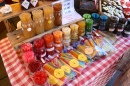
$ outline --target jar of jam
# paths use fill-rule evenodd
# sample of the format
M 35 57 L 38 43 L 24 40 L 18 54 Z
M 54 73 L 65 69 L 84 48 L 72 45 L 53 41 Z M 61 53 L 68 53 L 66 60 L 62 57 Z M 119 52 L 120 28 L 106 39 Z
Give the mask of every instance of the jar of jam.
M 119 19 L 118 18 L 118 17 L 113 16 L 111 17 L 110 18 L 108 31 L 110 32 L 114 32 Z
M 99 14 L 95 13 L 91 13 L 93 14 L 91 15 L 94 22 L 93 27 L 97 29 L 98 29 L 99 23 Z
M 117 35 L 121 35 L 123 31 L 127 20 L 124 18 L 120 18 L 119 21 L 118 25 L 116 29 L 116 33 Z
M 45 45 L 46 51 L 48 56 L 53 56 L 55 52 L 54 51 L 54 46 L 53 39 L 53 35 L 51 34 L 47 34 L 43 36 L 44 42 L 45 40 Z
M 92 19 L 86 19 L 86 21 L 85 32 L 86 36 L 93 34 L 92 33 L 93 21 Z
M 49 6 L 45 6 L 47 7 L 44 7 L 43 11 L 44 9 L 44 27 L 46 31 L 50 30 L 54 28 L 54 12 L 53 7 Z
M 34 42 L 34 46 L 37 59 L 41 61 L 41 58 L 45 59 L 46 55 L 45 45 L 44 44 L 44 40 L 40 38 L 38 40 L 37 38 Z
M 62 31 L 54 31 L 53 34 L 54 38 L 54 42 L 55 50 L 59 53 L 61 53 L 63 48 L 62 41 Z
M 129 37 L 130 35 L 130 19 L 129 19 L 127 24 L 125 28 L 124 27 L 123 36 L 125 37 Z
M 85 21 L 79 21 L 78 23 L 77 21 L 78 27 L 79 25 L 78 32 L 78 36 L 84 36 L 85 34 Z
M 62 25 L 62 4 L 61 3 L 57 3 L 53 5 L 54 11 L 54 16 L 55 18 L 54 22 L 55 26 L 58 26 Z

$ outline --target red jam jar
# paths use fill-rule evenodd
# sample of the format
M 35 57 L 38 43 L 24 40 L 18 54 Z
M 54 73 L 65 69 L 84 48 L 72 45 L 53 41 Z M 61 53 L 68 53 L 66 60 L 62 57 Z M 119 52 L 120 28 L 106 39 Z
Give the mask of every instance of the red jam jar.
M 43 36 L 43 38 L 45 42 L 46 51 L 48 56 L 53 56 L 55 52 L 54 51 L 54 46 L 53 39 L 53 35 L 51 34 L 47 34 Z
M 37 38 L 34 42 L 34 43 L 35 52 L 37 59 L 41 61 L 41 58 L 45 59 L 46 55 L 46 53 L 44 41 L 43 39 L 39 38 L 38 40 Z

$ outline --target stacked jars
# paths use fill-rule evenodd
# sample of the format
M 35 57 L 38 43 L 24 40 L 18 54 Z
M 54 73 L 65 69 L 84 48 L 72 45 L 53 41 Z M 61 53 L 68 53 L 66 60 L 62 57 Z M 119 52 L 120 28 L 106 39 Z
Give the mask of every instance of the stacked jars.
M 38 39 L 34 41 L 34 45 L 36 56 L 38 60 L 42 61 L 42 57 L 44 60 L 46 56 L 45 43 L 44 45 L 44 40 L 39 38 L 40 39 Z
M 77 23 L 79 27 L 78 30 L 78 36 L 81 37 L 79 36 L 84 36 L 85 34 L 85 21 L 80 21 Z
M 110 32 L 114 32 L 119 19 L 117 18 L 119 17 L 112 16 L 110 19 L 109 23 L 109 27 L 108 31 Z M 119 27 L 120 27 L 120 26 L 119 25 Z
M 44 9 L 44 24 L 45 26 L 44 27 L 46 31 L 50 30 L 54 28 L 54 12 L 53 7 L 49 6 L 45 6 L 47 7 L 44 7 L 43 11 Z
M 54 11 L 54 16 L 55 18 L 54 22 L 55 26 L 58 26 L 62 25 L 62 4 L 61 3 L 57 3 L 53 5 Z
M 124 27 L 123 36 L 125 37 L 129 37 L 130 35 L 130 19 L 129 19 L 125 28 Z
M 122 35 L 123 29 L 124 31 L 124 27 L 125 25 L 127 20 L 125 18 L 121 18 L 120 17 L 119 22 L 116 29 L 116 34 L 119 35 L 117 36 Z
M 55 52 L 54 51 L 54 46 L 53 39 L 53 35 L 51 34 L 47 34 L 43 36 L 45 43 L 46 50 L 47 54 L 47 56 L 51 59 Z
M 72 44 L 73 42 L 77 42 L 78 40 L 78 27 L 80 27 L 76 24 L 72 24 L 70 25 L 71 31 L 71 40 Z
M 66 28 L 62 28 L 63 36 L 63 43 L 65 47 L 66 47 L 70 46 L 70 42 L 71 42 L 70 38 L 70 34 L 71 30 L 69 27 L 64 27 Z
M 54 31 L 53 34 L 54 38 L 54 42 L 55 50 L 59 53 L 61 53 L 63 48 L 62 41 L 62 31 Z

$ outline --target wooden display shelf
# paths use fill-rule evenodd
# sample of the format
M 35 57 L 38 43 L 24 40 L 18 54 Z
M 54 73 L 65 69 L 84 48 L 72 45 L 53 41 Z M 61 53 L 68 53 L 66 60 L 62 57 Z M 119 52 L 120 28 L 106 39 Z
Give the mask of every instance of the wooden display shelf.
M 35 36 L 29 39 L 26 39 L 23 34 L 22 31 L 22 29 L 21 29 L 8 33 L 7 36 L 11 44 L 14 48 L 14 49 L 18 49 L 21 44 L 28 42 L 33 42 L 35 39 L 40 38 L 44 35 L 48 33 L 51 33 L 56 30 L 61 30 L 61 28 L 68 26 L 71 24 L 75 23 L 79 21 L 83 20 L 83 18 L 76 20 L 67 24 L 54 28 L 51 30 L 45 32 L 41 34 Z
M 27 10 L 22 10 L 20 4 L 21 3 L 17 3 L 10 5 L 12 8 L 12 12 L 8 14 L 4 15 L 3 16 L 0 12 L 0 21 L 6 20 L 11 18 L 15 17 L 24 12 L 30 12 L 37 9 L 41 9 L 45 6 L 50 5 L 52 5 L 53 1 L 43 1 L 45 2 L 39 1 L 39 6 L 34 8 L 33 7 Z

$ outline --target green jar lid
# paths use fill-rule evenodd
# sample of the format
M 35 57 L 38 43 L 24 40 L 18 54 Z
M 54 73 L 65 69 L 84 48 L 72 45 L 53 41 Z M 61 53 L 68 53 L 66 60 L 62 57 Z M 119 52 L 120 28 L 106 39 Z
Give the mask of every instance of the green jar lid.
M 89 14 L 85 14 L 84 13 L 83 18 L 88 19 L 92 18 L 91 17 L 91 15 Z
M 87 26 L 92 26 L 93 24 L 93 20 L 91 19 L 86 19 L 86 22 Z

